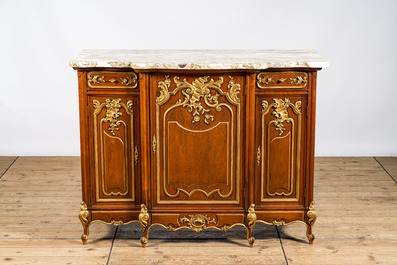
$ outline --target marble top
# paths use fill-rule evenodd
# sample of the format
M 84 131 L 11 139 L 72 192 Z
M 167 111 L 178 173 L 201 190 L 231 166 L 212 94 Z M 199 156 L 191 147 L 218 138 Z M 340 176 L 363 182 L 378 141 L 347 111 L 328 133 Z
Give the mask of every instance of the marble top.
M 78 56 L 69 63 L 71 67 L 82 68 L 99 67 L 145 69 L 256 69 L 279 68 L 296 68 L 300 67 L 313 68 L 322 68 L 328 66 L 328 61 L 323 58 L 313 50 L 105 50 L 91 49 L 89 50 L 82 50 Z

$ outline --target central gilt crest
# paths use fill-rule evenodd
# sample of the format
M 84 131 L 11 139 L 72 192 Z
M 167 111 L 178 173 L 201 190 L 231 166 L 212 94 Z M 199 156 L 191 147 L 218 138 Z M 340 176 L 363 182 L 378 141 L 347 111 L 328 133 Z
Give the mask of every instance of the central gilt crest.
M 211 223 L 216 224 L 216 222 L 214 218 L 211 219 L 211 218 L 206 215 L 202 215 L 200 214 L 196 215 L 192 214 L 193 215 L 188 215 L 188 217 L 184 216 L 185 217 L 180 218 L 180 222 L 183 223 L 187 222 L 189 228 L 197 232 L 201 231 L 202 230 L 207 229 L 207 225 Z
M 214 115 L 209 114 L 211 110 L 203 107 L 201 103 L 201 98 L 203 98 L 206 105 L 210 107 L 215 107 L 217 111 L 221 111 L 220 110 L 218 99 L 220 95 L 218 93 L 212 94 L 210 89 L 220 89 L 220 87 L 223 83 L 223 77 L 219 77 L 217 81 L 212 80 L 211 78 L 208 82 L 209 76 L 203 76 L 205 77 L 200 77 L 194 80 L 191 84 L 185 79 L 182 81 L 179 80 L 179 77 L 175 77 L 174 80 L 177 88 L 182 89 L 186 89 L 181 93 L 184 95 L 184 99 L 182 103 L 182 107 L 187 108 L 189 113 L 193 113 L 193 118 L 192 123 L 199 122 L 202 114 L 204 117 L 204 123 L 209 124 L 209 121 L 214 121 Z
M 204 123 L 208 125 L 210 121 L 214 121 L 214 115 L 211 114 L 211 108 L 215 108 L 216 111 L 221 111 L 222 103 L 219 103 L 218 99 L 221 95 L 225 95 L 230 102 L 236 104 L 240 102 L 238 95 L 240 92 L 240 84 L 235 83 L 234 78 L 235 77 L 229 76 L 230 80 L 228 86 L 229 92 L 224 92 L 220 89 L 225 79 L 221 76 L 216 81 L 208 76 L 197 77 L 191 84 L 185 78 L 181 81 L 178 76 L 174 77 L 174 82 L 176 85 L 176 89 L 171 94 L 175 95 L 176 92 L 180 90 L 184 98 L 177 101 L 176 104 L 188 109 L 188 113 L 192 113 L 193 117 L 192 123 L 199 122 L 203 115 L 204 119 Z M 157 103 L 161 104 L 165 102 L 170 98 L 170 94 L 168 90 L 171 84 L 171 80 L 169 79 L 169 75 L 165 75 L 165 80 L 159 82 L 158 86 L 161 90 L 160 95 L 156 100 Z M 203 106 L 202 101 L 203 101 L 208 108 Z

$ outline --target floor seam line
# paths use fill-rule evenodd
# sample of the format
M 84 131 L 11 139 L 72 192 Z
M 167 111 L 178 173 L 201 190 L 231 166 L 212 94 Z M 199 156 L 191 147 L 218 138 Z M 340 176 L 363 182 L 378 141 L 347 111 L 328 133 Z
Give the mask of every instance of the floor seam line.
M 110 249 L 108 257 L 106 264 L 107 265 L 109 265 L 109 263 L 113 247 L 114 242 L 116 238 L 118 230 L 119 227 L 117 225 L 116 227 L 113 239 L 112 238 L 112 243 Z
M 4 176 L 6 172 L 10 169 L 19 157 L 18 155 L 11 164 L 4 172 L 0 177 L 0 179 Z
M 392 176 L 384 167 L 376 158 L 377 157 L 373 157 L 374 159 L 383 169 L 396 184 L 397 184 L 397 180 L 395 180 Z
M 277 226 L 276 227 L 275 226 L 277 233 L 280 243 L 280 245 L 282 249 L 283 254 L 285 259 L 286 265 L 287 265 L 289 264 L 287 259 L 286 255 L 282 242 L 280 234 Z

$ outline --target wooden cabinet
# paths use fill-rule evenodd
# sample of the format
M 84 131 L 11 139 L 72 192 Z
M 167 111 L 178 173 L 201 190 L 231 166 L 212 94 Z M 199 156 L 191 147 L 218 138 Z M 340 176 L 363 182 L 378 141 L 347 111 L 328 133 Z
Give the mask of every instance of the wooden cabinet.
M 314 240 L 312 230 L 316 217 L 313 200 L 314 135 L 316 76 L 318 68 L 308 67 L 257 69 L 204 69 L 194 70 L 172 69 L 130 69 L 116 63 L 117 67 L 90 67 L 78 65 L 79 88 L 83 200 L 79 214 L 84 230 L 82 241 L 86 244 L 90 224 L 98 221 L 116 225 L 139 222 L 143 230 L 142 245 L 147 245 L 150 226 L 159 225 L 171 231 L 186 228 L 197 231 L 212 228 L 224 231 L 240 224 L 246 228 L 248 241 L 251 247 L 255 241 L 251 234 L 256 222 L 262 222 L 273 225 L 285 225 L 299 220 L 307 225 L 307 236 L 310 243 Z

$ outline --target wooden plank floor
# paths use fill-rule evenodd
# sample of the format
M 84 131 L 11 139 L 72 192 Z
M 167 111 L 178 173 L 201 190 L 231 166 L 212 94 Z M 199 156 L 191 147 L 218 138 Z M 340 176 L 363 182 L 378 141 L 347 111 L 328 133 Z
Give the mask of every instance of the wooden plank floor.
M 138 223 L 117 227 L 96 223 L 91 226 L 88 246 L 83 246 L 80 239 L 82 228 L 77 216 L 81 198 L 79 157 L 0 157 L 0 264 L 397 264 L 397 157 L 355 158 L 317 158 L 315 173 L 315 205 L 318 218 L 314 228 L 316 238 L 313 245 L 307 244 L 304 224 L 298 223 L 276 228 L 259 223 L 255 226 L 254 233 L 256 240 L 254 248 L 249 248 L 245 238 L 245 228 L 237 227 L 225 232 L 208 230 L 198 233 L 187 230 L 171 232 L 157 226 L 150 230 L 150 238 L 147 248 L 142 249 L 139 242 L 142 231 Z

